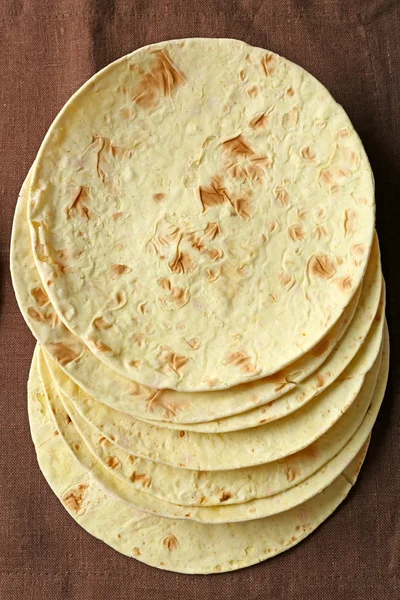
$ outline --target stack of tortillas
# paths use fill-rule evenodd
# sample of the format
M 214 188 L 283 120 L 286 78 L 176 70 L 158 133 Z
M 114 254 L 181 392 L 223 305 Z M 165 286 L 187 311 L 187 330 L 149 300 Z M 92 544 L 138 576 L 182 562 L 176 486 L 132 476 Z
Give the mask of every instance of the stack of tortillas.
M 388 367 L 388 336 L 384 318 L 385 300 L 378 243 L 374 230 L 375 212 L 373 176 L 365 151 L 346 114 L 319 82 L 298 66 L 270 52 L 228 39 L 190 39 L 150 45 L 118 60 L 93 77 L 67 103 L 50 128 L 21 192 L 15 213 L 11 264 L 14 286 L 20 308 L 37 341 L 28 386 L 30 426 L 41 470 L 67 511 L 84 529 L 124 554 L 159 568 L 186 573 L 209 573 L 234 570 L 262 561 L 295 545 L 325 520 L 348 494 L 360 470 L 386 386 Z

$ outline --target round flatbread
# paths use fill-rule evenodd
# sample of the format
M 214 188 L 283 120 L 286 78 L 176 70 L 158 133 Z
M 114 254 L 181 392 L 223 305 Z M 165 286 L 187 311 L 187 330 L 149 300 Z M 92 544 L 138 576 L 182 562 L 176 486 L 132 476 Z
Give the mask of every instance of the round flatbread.
M 117 497 L 141 510 L 149 510 L 165 516 L 188 518 L 202 522 L 233 522 L 264 517 L 291 508 L 318 493 L 333 481 L 356 455 L 370 433 L 381 404 L 386 386 L 388 366 L 388 346 L 387 341 L 378 378 L 371 402 L 367 396 L 356 402 L 332 428 L 311 446 L 284 460 L 253 468 L 216 472 L 199 472 L 177 469 L 129 455 L 97 434 L 92 435 L 90 428 L 69 402 L 57 394 L 45 374 L 43 390 L 57 429 L 78 461 L 94 470 L 93 456 L 103 469 L 96 465 L 96 472 L 101 484 L 104 468 L 109 472 L 105 474 L 105 484 Z M 143 497 L 143 492 L 165 501 L 160 503 Z M 122 484 L 124 490 L 122 494 L 118 491 Z
M 131 454 L 176 467 L 182 467 L 191 470 L 228 470 L 257 465 L 281 459 L 305 448 L 328 431 L 359 396 L 372 394 L 378 370 L 372 368 L 379 356 L 381 350 L 384 321 L 382 317 L 374 325 L 363 347 L 361 356 L 356 357 L 338 380 L 302 408 L 283 418 L 254 428 L 227 433 L 209 434 L 172 430 L 143 422 L 109 408 L 84 394 L 77 386 L 71 386 L 64 372 L 52 362 L 51 370 L 56 386 L 74 405 L 81 416 L 97 429 L 99 437 L 104 437 Z
M 108 367 L 130 379 L 152 387 L 191 391 L 222 389 L 276 373 L 314 347 L 336 323 L 356 291 L 365 273 L 374 233 L 374 181 L 364 149 L 345 112 L 315 78 L 286 59 L 235 40 L 191 39 L 163 43 L 140 49 L 108 66 L 82 87 L 62 109 L 41 146 L 32 175 L 28 213 L 36 263 L 46 291 L 59 317 Z
M 251 565 L 271 557 L 293 546 L 309 534 L 328 517 L 348 494 L 357 477 L 366 453 L 367 445 L 338 478 L 327 488 L 310 500 L 284 513 L 258 520 L 231 524 L 207 525 L 190 521 L 165 519 L 143 513 L 120 501 L 99 486 L 91 471 L 76 461 L 58 432 L 46 408 L 45 399 L 38 384 L 41 380 L 34 374 L 35 364 L 33 360 L 29 384 L 28 405 L 31 431 L 40 467 L 51 488 L 71 515 L 81 527 L 125 555 L 159 568 L 186 573 L 215 573 L 234 570 Z
M 98 360 L 87 347 L 66 328 L 55 312 L 44 289 L 33 259 L 26 213 L 28 200 L 29 174 L 22 187 L 15 214 L 11 247 L 11 269 L 14 287 L 21 311 L 34 335 L 52 357 L 61 367 L 86 393 L 115 408 L 146 420 L 164 420 L 181 423 L 203 422 L 238 414 L 276 399 L 293 388 L 321 366 L 338 344 L 352 319 L 357 303 L 357 312 L 352 322 L 352 335 L 346 338 L 349 344 L 340 355 L 344 357 L 353 355 L 362 344 L 378 305 L 381 288 L 380 260 L 378 243 L 375 239 L 362 288 L 362 296 L 358 305 L 357 300 L 360 289 L 333 328 L 318 346 L 276 375 L 238 386 L 229 390 L 193 394 L 168 390 L 158 391 L 135 384 L 117 374 Z M 331 382 L 339 372 L 337 367 L 329 369 L 330 377 L 325 379 L 326 383 Z M 340 361 L 341 368 L 345 367 L 345 361 Z
M 375 313 L 375 299 L 374 294 L 369 295 L 372 289 L 367 286 L 361 298 L 354 317 L 341 340 L 335 347 L 321 367 L 304 380 L 297 382 L 295 386 L 276 400 L 261 405 L 256 408 L 222 419 L 200 423 L 190 424 L 165 421 L 157 421 L 156 424 L 162 427 L 204 433 L 222 433 L 255 427 L 281 418 L 299 409 L 317 395 L 321 393 L 339 377 L 354 358 L 358 355 L 362 363 L 364 356 L 362 347 L 374 323 L 383 319 L 385 304 L 385 290 L 383 285 L 380 303 Z M 151 411 L 153 404 L 162 401 L 166 409 L 167 419 L 172 407 L 176 407 L 174 413 L 185 412 L 179 410 L 179 404 L 173 403 L 172 397 L 168 403 L 168 391 L 163 391 L 160 400 L 157 396 L 149 405 Z M 259 400 L 256 385 L 253 389 L 253 405 Z M 286 376 L 286 381 L 295 381 L 297 377 L 292 377 L 289 372 Z M 374 288 L 380 283 L 380 276 L 372 284 Z M 152 419 L 142 419 L 149 423 L 155 423 Z M 374 298 L 372 308 L 370 299 Z M 232 401 L 236 397 L 232 393 Z

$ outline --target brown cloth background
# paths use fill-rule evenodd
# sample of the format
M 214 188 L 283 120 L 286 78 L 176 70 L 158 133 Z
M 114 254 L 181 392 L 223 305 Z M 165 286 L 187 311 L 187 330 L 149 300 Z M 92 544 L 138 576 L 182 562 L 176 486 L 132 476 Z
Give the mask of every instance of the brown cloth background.
M 400 155 L 400 3 L 390 0 L 157 0 L 0 0 L 0 212 L 1 216 L 0 333 L 0 464 L 0 600 L 128 599 L 220 600 L 293 599 L 394 600 L 400 597 L 400 466 L 400 382 L 399 255 Z M 376 178 L 377 224 L 381 243 L 388 294 L 388 315 L 392 347 L 391 379 L 366 462 L 357 485 L 341 508 L 310 537 L 293 549 L 260 565 L 230 574 L 203 576 L 186 576 L 157 570 L 120 555 L 77 526 L 50 490 L 38 468 L 29 431 L 26 403 L 26 384 L 34 341 L 19 313 L 12 291 L 8 265 L 10 232 L 17 194 L 49 125 L 66 100 L 89 76 L 115 59 L 143 45 L 160 40 L 192 36 L 233 37 L 275 51 L 303 66 L 323 82 L 347 111 L 366 146 Z

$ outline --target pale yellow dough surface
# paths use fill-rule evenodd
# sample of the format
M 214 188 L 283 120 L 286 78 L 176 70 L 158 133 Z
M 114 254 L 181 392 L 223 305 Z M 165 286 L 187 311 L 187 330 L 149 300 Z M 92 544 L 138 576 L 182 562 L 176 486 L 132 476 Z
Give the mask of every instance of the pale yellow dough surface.
M 341 377 L 320 394 L 293 413 L 269 423 L 248 429 L 222 433 L 208 433 L 188 432 L 169 429 L 141 421 L 107 407 L 68 384 L 68 379 L 60 368 L 52 364 L 51 371 L 55 385 L 72 403 L 81 416 L 97 430 L 97 439 L 104 438 L 131 454 L 175 467 L 198 471 L 222 471 L 254 466 L 282 459 L 302 450 L 309 446 L 329 430 L 338 421 L 350 410 L 360 416 L 363 404 L 367 409 L 368 401 L 364 398 L 372 396 L 378 372 L 382 342 L 384 321 L 382 317 L 373 327 L 362 349 L 360 356 L 356 356 Z
M 333 481 L 355 456 L 369 435 L 381 404 L 386 386 L 388 361 L 388 350 L 385 346 L 382 363 L 374 365 L 373 369 L 380 372 L 375 388 L 370 382 L 366 394 L 362 394 L 328 432 L 304 450 L 280 460 L 256 467 L 226 471 L 190 471 L 186 469 L 177 469 L 129 454 L 102 436 L 79 415 L 72 402 L 58 392 L 46 371 L 41 354 L 36 352 L 44 392 L 57 428 L 77 460 L 81 463 L 92 468 L 92 473 L 119 497 L 140 510 L 157 513 L 162 516 L 192 519 L 208 523 L 240 521 L 259 518 L 289 509 L 316 494 Z
M 189 521 L 162 518 L 144 513 L 131 507 L 100 487 L 90 468 L 84 466 L 77 461 L 58 432 L 48 411 L 37 373 L 33 362 L 29 384 L 28 405 L 31 431 L 40 467 L 51 488 L 77 523 L 87 531 L 120 552 L 152 566 L 184 573 L 215 573 L 239 569 L 269 558 L 293 546 L 309 534 L 329 516 L 346 496 L 355 482 L 366 453 L 366 446 L 339 477 L 330 486 L 308 501 L 286 512 L 262 519 L 240 523 L 210 525 Z
M 146 420 L 165 421 L 178 424 L 199 423 L 198 431 L 227 431 L 257 425 L 265 419 L 279 418 L 301 404 L 296 398 L 302 394 L 305 402 L 335 380 L 363 344 L 378 307 L 382 281 L 379 248 L 376 236 L 371 252 L 367 269 L 361 287 L 334 326 L 319 344 L 310 351 L 275 375 L 246 383 L 226 390 L 191 393 L 168 390 L 159 391 L 137 384 L 118 374 L 103 363 L 75 336 L 68 330 L 58 317 L 45 291 L 33 258 L 28 223 L 26 217 L 29 192 L 29 174 L 22 187 L 15 212 L 11 248 L 11 269 L 14 287 L 21 312 L 36 338 L 50 355 L 70 377 L 85 393 L 112 407 Z M 236 418 L 208 424 L 204 422 L 240 414 L 248 411 L 246 419 Z M 274 402 L 267 410 L 264 405 L 284 395 L 293 401 Z M 304 381 L 311 393 L 303 394 L 305 386 L 299 384 Z M 259 406 L 261 414 L 248 410 Z
M 49 131 L 39 153 L 31 180 L 29 214 L 36 264 L 50 301 L 63 321 L 111 370 L 152 387 L 192 391 L 225 388 L 275 373 L 310 350 L 330 331 L 352 298 L 364 274 L 373 239 L 374 217 L 374 194 L 372 174 L 365 152 L 346 114 L 320 83 L 299 67 L 274 54 L 234 40 L 194 39 L 163 43 L 143 48 L 117 61 L 92 78 L 63 109 Z

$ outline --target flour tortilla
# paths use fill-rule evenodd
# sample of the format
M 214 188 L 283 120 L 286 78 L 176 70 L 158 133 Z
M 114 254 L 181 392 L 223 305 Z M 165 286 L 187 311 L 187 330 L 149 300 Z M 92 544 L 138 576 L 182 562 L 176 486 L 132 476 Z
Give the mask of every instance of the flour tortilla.
M 288 391 L 318 368 L 325 361 L 341 338 L 354 314 L 356 295 L 341 318 L 318 347 L 291 365 L 278 375 L 242 385 L 227 391 L 213 392 L 200 392 L 195 395 L 165 390 L 157 393 L 157 402 L 152 401 L 157 391 L 133 383 L 116 374 L 103 364 L 74 336 L 70 333 L 58 318 L 44 290 L 32 256 L 28 225 L 25 216 L 28 198 L 29 175 L 22 188 L 15 213 L 11 249 L 11 269 L 14 286 L 21 312 L 35 336 L 69 376 L 88 394 L 118 410 L 127 412 L 138 418 L 151 419 L 166 419 L 176 422 L 202 422 L 240 413 L 273 400 Z M 378 305 L 381 285 L 381 277 L 378 242 L 376 238 L 363 285 L 363 295 L 354 324 L 355 339 L 353 347 L 355 352 L 357 344 L 361 345 Z
M 56 385 L 61 392 L 71 400 L 79 413 L 98 430 L 99 434 L 132 454 L 176 467 L 181 467 L 191 470 L 226 470 L 252 466 L 277 460 L 299 451 L 312 443 L 327 431 L 342 415 L 359 395 L 361 388 L 363 394 L 371 394 L 377 374 L 371 369 L 380 352 L 383 328 L 383 317 L 374 325 L 363 347 L 362 360 L 358 355 L 352 362 L 339 379 L 306 405 L 284 418 L 250 429 L 227 433 L 207 434 L 177 431 L 159 427 L 136 420 L 126 414 L 117 412 L 87 396 L 76 389 L 77 394 L 69 394 L 71 389 L 64 372 L 48 359 Z
M 274 401 L 261 405 L 254 409 L 215 421 L 194 424 L 176 423 L 157 421 L 156 425 L 173 429 L 204 433 L 224 433 L 258 426 L 284 417 L 299 409 L 330 386 L 343 372 L 353 359 L 362 362 L 364 358 L 363 344 L 369 332 L 374 325 L 374 320 L 382 320 L 385 306 L 385 289 L 383 284 L 380 302 L 376 313 L 374 304 L 372 311 L 369 301 L 365 302 L 362 295 L 354 317 L 342 338 L 321 367 L 282 396 Z M 166 406 L 170 406 L 166 400 L 167 394 L 166 391 L 163 398 Z M 156 423 L 148 419 L 142 419 L 149 423 Z M 150 407 L 157 401 L 156 397 Z M 379 276 L 374 285 L 380 280 Z M 290 374 L 287 379 L 291 380 Z
M 61 404 L 55 396 L 47 395 L 48 401 L 48 408 L 55 416 L 54 420 L 59 433 L 78 462 L 90 469 L 100 486 L 112 493 L 121 501 L 130 505 L 134 508 L 163 517 L 188 519 L 204 523 L 219 523 L 240 522 L 273 515 L 289 509 L 307 500 L 321 491 L 331 483 L 344 469 L 355 456 L 357 451 L 351 455 L 347 449 L 334 458 L 333 466 L 330 464 L 292 489 L 268 498 L 264 498 L 243 504 L 227 505 L 219 503 L 219 506 L 206 507 L 180 506 L 162 501 L 133 487 L 130 482 L 118 477 L 118 469 L 106 469 L 89 451 L 80 435 L 79 430 L 69 421 L 68 417 L 71 413 L 64 410 Z M 362 433 L 363 439 L 357 443 L 359 450 L 365 442 L 370 430 Z M 183 472 L 178 470 L 173 479 L 186 476 Z M 382 375 L 382 388 L 386 387 L 386 381 Z M 381 391 L 379 403 L 384 395 Z
M 50 128 L 41 147 L 32 174 L 28 212 L 36 264 L 47 293 L 60 319 L 108 366 L 125 377 L 157 389 L 170 388 L 182 391 L 217 390 L 274 374 L 313 348 L 339 319 L 364 277 L 373 238 L 375 214 L 373 176 L 363 146 L 343 109 L 317 80 L 298 66 L 277 55 L 233 39 L 190 39 L 166 42 L 142 48 L 108 66 L 84 85 L 66 104 Z
M 100 444 L 96 443 L 100 436 L 91 436 L 85 421 L 77 415 L 71 404 L 57 394 L 44 376 L 43 385 L 57 428 L 77 460 L 93 469 L 93 457 L 110 473 L 105 476 L 110 489 L 117 497 L 141 510 L 150 510 L 166 516 L 194 519 L 201 522 L 231 522 L 263 517 L 291 508 L 318 493 L 335 479 L 356 455 L 370 433 L 384 395 L 387 377 L 388 351 L 386 347 L 378 382 L 371 400 L 368 396 L 355 403 L 345 414 L 322 438 L 300 453 L 282 461 L 248 469 L 206 473 L 175 469 L 128 455 L 103 439 Z M 174 504 L 143 499 L 143 492 Z M 120 496 L 118 485 L 123 485 L 127 490 Z M 183 504 L 178 510 L 175 504 Z M 97 475 L 102 480 L 101 472 Z
M 76 461 L 59 434 L 46 408 L 45 398 L 40 389 L 40 380 L 35 371 L 35 361 L 33 361 L 29 384 L 28 405 L 31 431 L 40 468 L 53 491 L 77 523 L 87 531 L 123 554 L 159 568 L 185 573 L 212 573 L 236 570 L 256 563 L 271 557 L 291 547 L 308 535 L 329 516 L 346 496 L 355 482 L 365 456 L 367 444 L 339 477 L 326 489 L 310 500 L 284 513 L 258 520 L 224 525 L 206 525 L 192 521 L 164 519 L 143 513 L 118 500 L 99 486 L 90 469 L 84 467 Z

